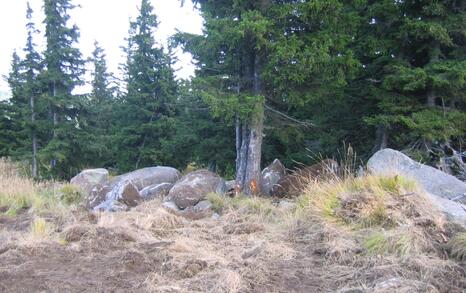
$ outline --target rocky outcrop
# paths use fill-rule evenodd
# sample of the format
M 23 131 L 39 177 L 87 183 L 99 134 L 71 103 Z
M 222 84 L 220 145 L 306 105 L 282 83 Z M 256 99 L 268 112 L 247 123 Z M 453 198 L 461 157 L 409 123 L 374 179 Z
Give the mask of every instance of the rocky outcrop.
M 280 197 L 291 196 L 298 196 L 302 192 L 309 182 L 311 180 L 315 180 L 320 179 L 338 174 L 339 166 L 337 162 L 330 159 L 326 159 L 317 164 L 298 169 L 282 178 L 275 184 L 273 186 L 270 192 L 272 196 Z
M 262 194 L 268 196 L 270 195 L 273 186 L 281 179 L 286 175 L 286 169 L 282 163 L 277 159 L 276 158 L 273 162 L 262 171 L 261 176 L 260 189 Z
M 71 183 L 78 185 L 84 191 L 85 195 L 84 203 L 87 208 L 93 210 L 105 210 L 109 211 L 122 210 L 134 206 L 142 200 L 149 200 L 158 197 L 165 197 L 173 185 L 180 177 L 180 172 L 173 168 L 160 166 L 140 169 L 132 172 L 121 175 L 109 180 L 108 175 L 108 171 L 104 169 L 85 170 L 72 179 Z
M 402 153 L 398 151 L 390 149 L 385 149 L 374 154 L 368 162 L 367 167 L 370 172 L 374 174 L 385 175 L 391 175 L 396 174 L 414 179 L 428 194 L 439 209 L 452 218 L 466 224 L 466 188 L 466 183 L 463 182 L 452 176 L 432 167 L 418 163 Z
M 90 169 L 84 170 L 70 180 L 70 183 L 79 187 L 84 194 L 86 195 L 90 193 L 95 186 L 105 184 L 108 180 L 109 176 L 109 172 L 105 169 Z
M 223 194 L 226 190 L 225 180 L 214 173 L 203 169 L 188 174 L 179 180 L 170 191 L 168 197 L 167 201 L 173 201 L 181 210 L 189 207 L 193 207 L 205 198 L 207 194 L 214 193 Z

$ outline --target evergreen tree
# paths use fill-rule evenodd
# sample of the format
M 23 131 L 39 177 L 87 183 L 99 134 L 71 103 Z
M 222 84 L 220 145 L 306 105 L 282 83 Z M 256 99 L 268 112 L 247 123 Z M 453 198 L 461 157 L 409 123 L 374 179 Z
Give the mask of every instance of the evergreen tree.
M 35 46 L 33 38 L 37 31 L 33 22 L 32 21 L 32 14 L 33 12 L 28 1 L 27 6 L 27 11 L 26 15 L 28 20 L 27 27 L 27 41 L 24 50 L 26 55 L 22 65 L 25 77 L 24 82 L 23 94 L 28 98 L 29 102 L 28 114 L 29 118 L 28 129 L 30 140 L 30 144 L 32 152 L 31 156 L 32 176 L 37 178 L 38 174 L 38 164 L 37 160 L 38 148 L 38 104 L 37 98 L 41 93 L 42 87 L 38 77 L 42 69 L 42 59 L 39 53 L 35 50 Z
M 362 45 L 359 52 L 366 65 L 366 78 L 376 107 L 366 120 L 370 123 L 378 126 L 378 144 L 384 146 L 390 145 L 396 148 L 408 147 L 430 153 L 435 147 L 446 146 L 449 150 L 461 147 L 466 131 L 465 94 L 466 84 L 465 80 L 466 70 L 465 32 L 466 16 L 465 5 L 458 1 L 382 1 L 369 4 L 366 13 L 367 24 L 360 35 Z
M 76 26 L 69 27 L 68 22 L 70 18 L 69 13 L 75 7 L 70 0 L 44 0 L 46 48 L 45 54 L 45 62 L 46 70 L 43 76 L 43 81 L 47 86 L 47 93 L 42 97 L 48 101 L 49 106 L 50 140 L 41 152 L 44 160 L 50 162 L 51 172 L 60 177 L 66 177 L 79 169 L 80 145 L 77 138 L 79 130 L 79 114 L 82 107 L 82 98 L 72 93 L 75 87 L 82 84 L 81 77 L 83 70 L 83 62 L 80 51 L 75 46 L 80 35 Z
M 14 121 L 11 116 L 12 112 L 12 107 L 9 101 L 0 100 L 0 157 L 9 157 L 13 155 L 18 146 L 17 136 L 17 132 L 15 130 L 16 125 Z
M 127 92 L 124 96 L 118 113 L 119 117 L 120 129 L 117 135 L 120 142 L 120 150 L 118 166 L 120 170 L 127 170 L 156 163 L 161 164 L 168 164 L 167 156 L 161 149 L 161 145 L 168 140 L 173 132 L 174 122 L 172 117 L 173 113 L 173 103 L 176 97 L 176 85 L 169 55 L 164 52 L 162 47 L 156 44 L 154 33 L 158 25 L 156 16 L 153 12 L 153 8 L 148 0 L 142 0 L 138 17 L 130 23 L 130 30 L 128 40 L 128 45 L 125 49 L 127 56 L 127 62 L 124 69 L 126 74 Z
M 17 159 L 22 157 L 25 151 L 25 147 L 28 140 L 28 135 L 26 130 L 28 102 L 28 100 L 24 93 L 25 77 L 22 71 L 22 61 L 16 51 L 12 54 L 11 68 L 7 79 L 11 92 L 11 96 L 9 101 L 3 103 L 4 117 L 4 121 L 5 125 L 11 127 L 4 130 L 6 132 L 6 136 L 10 136 L 11 145 L 5 149 L 10 149 L 9 155 Z
M 83 155 L 82 160 L 90 166 L 109 166 L 113 165 L 112 156 L 112 132 L 115 130 L 112 128 L 114 117 L 113 112 L 115 103 L 114 94 L 114 88 L 111 84 L 112 75 L 108 71 L 105 52 L 99 45 L 97 41 L 94 44 L 95 47 L 92 56 L 89 60 L 92 64 L 93 68 L 92 75 L 92 91 L 86 104 L 86 113 L 82 113 L 80 119 L 83 131 L 81 141 L 92 141 L 92 144 L 83 145 Z
M 202 98 L 201 94 L 193 88 L 191 82 L 187 81 L 180 81 L 178 95 L 176 106 L 176 116 L 174 117 L 176 125 L 174 134 L 163 146 L 163 150 L 169 157 L 169 161 L 172 165 L 180 168 L 184 168 L 190 164 L 194 164 L 199 167 L 206 168 L 230 178 L 235 175 L 235 163 L 234 135 L 234 126 L 224 123 L 221 118 L 214 118 L 211 113 L 210 108 Z
M 260 179 L 262 140 L 264 133 L 264 114 L 265 108 L 289 120 L 297 120 L 277 110 L 270 105 L 278 104 L 287 110 L 293 106 L 301 106 L 312 98 L 325 91 L 345 84 L 346 72 L 358 65 L 346 47 L 349 31 L 352 27 L 349 22 L 338 22 L 345 11 L 345 6 L 338 1 L 267 1 L 197 1 L 206 22 L 203 36 L 197 36 L 178 34 L 177 41 L 190 51 L 199 62 L 196 83 L 216 115 L 235 120 L 236 128 L 236 182 L 246 194 L 257 193 Z

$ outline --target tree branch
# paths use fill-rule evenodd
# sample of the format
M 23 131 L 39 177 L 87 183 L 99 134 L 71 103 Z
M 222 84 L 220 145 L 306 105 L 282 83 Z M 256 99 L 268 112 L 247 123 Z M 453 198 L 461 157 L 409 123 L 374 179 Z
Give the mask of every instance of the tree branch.
M 265 104 L 264 106 L 266 110 L 268 110 L 274 113 L 279 115 L 284 118 L 289 120 L 297 124 L 301 125 L 305 127 L 316 127 L 316 125 L 312 123 L 298 120 L 295 118 L 291 117 L 286 114 L 275 109 Z

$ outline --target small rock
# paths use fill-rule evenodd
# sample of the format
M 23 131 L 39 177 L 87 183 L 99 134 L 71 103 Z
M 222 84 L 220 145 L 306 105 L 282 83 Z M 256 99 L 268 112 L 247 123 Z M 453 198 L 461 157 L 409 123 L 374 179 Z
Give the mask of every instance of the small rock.
M 176 204 L 174 202 L 170 201 L 167 201 L 163 203 L 162 206 L 163 207 L 168 210 L 172 212 L 178 213 L 179 211 L 180 213 L 180 210 Z
M 281 208 L 285 210 L 292 210 L 296 208 L 296 203 L 289 201 L 285 200 L 281 200 L 278 205 Z
M 261 172 L 261 194 L 269 196 L 272 188 L 278 181 L 286 175 L 286 169 L 284 165 L 277 159 L 274 160 L 274 161 Z
M 262 252 L 262 250 L 263 250 L 261 246 L 258 246 L 242 254 L 242 258 L 245 259 L 246 259 L 257 256 L 258 254 Z
M 150 200 L 156 198 L 163 198 L 167 196 L 170 190 L 173 186 L 173 184 L 171 183 L 159 183 L 161 184 L 157 184 L 149 186 L 141 190 L 140 193 L 141 197 L 145 200 Z
M 94 211 L 97 212 L 107 211 L 108 212 L 117 212 L 128 211 L 129 209 L 129 207 L 123 203 L 113 200 L 109 200 L 102 202 L 102 203 L 94 208 Z
M 189 207 L 181 211 L 180 214 L 185 217 L 192 220 L 197 220 L 211 216 L 213 212 L 212 210 L 212 206 L 210 202 L 206 200 L 204 200 L 192 207 Z

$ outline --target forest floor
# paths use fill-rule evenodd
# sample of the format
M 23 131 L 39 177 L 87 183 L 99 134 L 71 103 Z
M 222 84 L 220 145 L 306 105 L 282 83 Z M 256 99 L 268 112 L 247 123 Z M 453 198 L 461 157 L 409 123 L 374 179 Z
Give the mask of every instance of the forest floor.
M 303 196 L 279 203 L 260 198 L 229 198 L 212 195 L 208 197 L 219 216 L 192 221 L 174 214 L 163 208 L 160 199 L 147 202 L 127 212 L 93 214 L 74 206 L 65 209 L 39 209 L 31 207 L 8 212 L 6 207 L 0 208 L 0 292 L 464 292 L 466 285 L 466 234 L 458 227 L 448 222 L 421 196 L 406 193 L 409 184 L 386 178 L 365 178 L 341 182 L 313 183 Z

